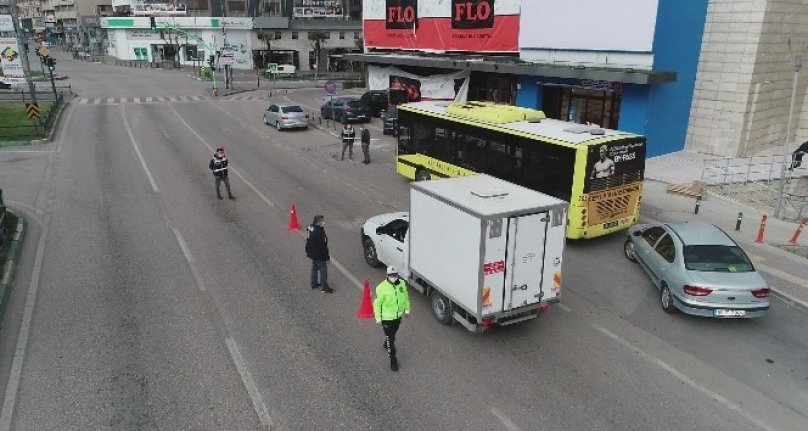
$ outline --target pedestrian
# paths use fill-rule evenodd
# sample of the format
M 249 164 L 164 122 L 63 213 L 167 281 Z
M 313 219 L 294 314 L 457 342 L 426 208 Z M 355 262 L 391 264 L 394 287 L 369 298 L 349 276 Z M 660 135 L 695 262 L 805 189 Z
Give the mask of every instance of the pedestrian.
M 361 146 L 363 154 L 364 159 L 362 163 L 366 164 L 370 163 L 369 153 L 370 139 L 370 133 L 368 129 L 362 123 L 360 136 L 361 140 Z
M 236 198 L 231 192 L 228 174 L 228 158 L 227 158 L 223 147 L 218 147 L 209 164 L 209 168 L 213 173 L 215 180 L 215 186 L 218 199 L 222 200 L 223 198 L 220 192 L 220 185 L 223 181 L 230 200 L 235 200 Z
M 315 289 L 320 286 L 322 293 L 333 293 L 336 291 L 330 287 L 328 283 L 328 272 L 327 265 L 330 264 L 330 256 L 328 246 L 328 240 L 324 229 L 325 219 L 323 215 L 316 215 L 312 223 L 307 229 L 305 250 L 307 257 L 311 259 L 312 263 L 310 275 L 310 285 L 311 289 Z
M 345 156 L 346 148 L 348 151 L 350 161 L 354 159 L 352 157 L 353 151 L 353 146 L 355 138 L 355 132 L 351 124 L 345 124 L 342 133 L 342 143 L 343 143 L 341 156 L 341 160 L 344 160 Z
M 808 154 L 808 140 L 799 146 L 794 152 L 792 156 L 792 162 L 791 166 L 788 170 L 792 170 L 800 167 L 802 163 L 803 156 Z
M 376 297 L 373 304 L 376 323 L 381 324 L 384 332 L 385 337 L 383 346 L 387 351 L 390 361 L 390 367 L 392 371 L 398 371 L 398 364 L 396 354 L 395 337 L 400 325 L 402 317 L 409 317 L 410 309 L 410 305 L 407 285 L 405 281 L 399 277 L 398 270 L 392 266 L 387 267 L 387 278 L 376 287 Z

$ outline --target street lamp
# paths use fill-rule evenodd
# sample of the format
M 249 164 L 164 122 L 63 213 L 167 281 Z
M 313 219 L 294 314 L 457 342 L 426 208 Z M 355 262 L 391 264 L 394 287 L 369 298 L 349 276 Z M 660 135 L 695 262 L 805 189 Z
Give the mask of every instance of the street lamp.
M 791 98 L 789 112 L 785 141 L 786 149 L 790 149 L 792 125 L 794 113 L 797 88 L 799 74 L 803 64 L 803 56 L 807 46 L 806 42 L 808 41 L 807 37 L 797 37 L 788 39 L 789 50 L 792 55 L 792 65 L 794 69 Z M 785 183 L 786 164 L 785 160 L 781 169 L 778 202 L 775 215 L 776 219 L 780 217 L 784 195 Z

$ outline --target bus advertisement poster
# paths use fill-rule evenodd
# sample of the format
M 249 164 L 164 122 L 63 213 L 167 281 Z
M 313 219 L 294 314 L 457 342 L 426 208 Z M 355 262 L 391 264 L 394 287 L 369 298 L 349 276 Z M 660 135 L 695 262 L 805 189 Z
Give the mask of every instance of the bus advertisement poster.
M 587 168 L 587 179 L 584 192 L 604 190 L 628 184 L 632 182 L 642 181 L 645 164 L 645 152 L 646 142 L 643 138 L 626 141 L 620 141 L 612 143 L 606 143 L 599 145 L 590 145 L 588 149 Z

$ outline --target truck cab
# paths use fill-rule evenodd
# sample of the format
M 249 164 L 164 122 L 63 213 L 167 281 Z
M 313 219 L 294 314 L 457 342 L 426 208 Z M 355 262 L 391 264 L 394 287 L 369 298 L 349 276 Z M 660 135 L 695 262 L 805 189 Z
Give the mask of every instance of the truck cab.
M 409 214 L 405 211 L 374 216 L 366 221 L 362 229 L 362 242 L 366 263 L 372 267 L 393 266 L 397 267 L 401 276 L 405 278 L 409 276 L 407 261 L 407 235 L 409 227 Z

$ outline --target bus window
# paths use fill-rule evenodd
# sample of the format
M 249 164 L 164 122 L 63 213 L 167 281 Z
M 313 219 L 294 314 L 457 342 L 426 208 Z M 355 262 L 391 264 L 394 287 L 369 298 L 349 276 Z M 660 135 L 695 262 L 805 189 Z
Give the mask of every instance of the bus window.
M 460 163 L 462 167 L 478 172 L 486 170 L 486 162 L 487 144 L 486 140 L 480 137 L 469 135 L 462 135 L 462 138 L 459 143 L 460 153 Z
M 422 153 L 426 155 L 431 155 L 434 153 L 433 144 L 435 128 L 433 124 L 425 121 L 420 121 L 412 123 L 412 133 L 411 142 L 413 151 Z
M 517 171 L 514 153 L 514 147 L 500 138 L 490 140 L 488 144 L 488 157 L 487 172 L 492 175 L 500 178 L 512 181 L 514 177 L 518 178 L 521 174 Z
M 415 152 L 412 148 L 410 129 L 409 124 L 402 124 L 399 126 L 398 143 L 398 150 L 399 154 L 414 154 Z
M 570 201 L 574 166 L 574 150 L 565 148 L 530 145 L 530 142 L 525 142 L 525 148 L 523 185 L 566 201 Z

